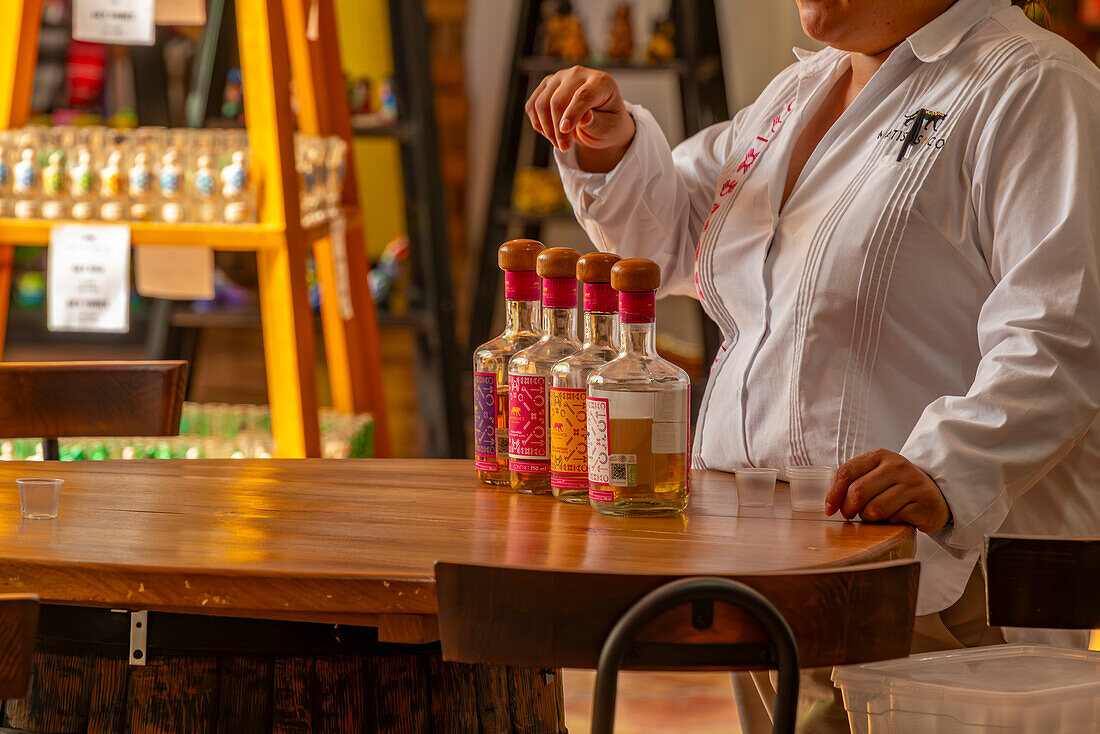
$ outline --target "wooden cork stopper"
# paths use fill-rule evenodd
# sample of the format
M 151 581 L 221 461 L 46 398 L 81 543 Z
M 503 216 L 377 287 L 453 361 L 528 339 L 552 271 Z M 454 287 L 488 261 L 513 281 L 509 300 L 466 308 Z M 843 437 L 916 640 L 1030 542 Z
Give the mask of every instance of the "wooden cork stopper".
M 544 249 L 544 245 L 536 240 L 530 239 L 517 239 L 503 243 L 498 250 L 498 265 L 502 270 L 512 272 L 521 271 L 534 271 L 536 267 L 536 259 Z
M 582 256 L 576 263 L 576 278 L 583 283 L 610 283 L 612 266 L 620 260 L 619 256 L 608 253 L 590 253 Z
M 621 292 L 648 292 L 657 290 L 661 281 L 660 267 L 652 260 L 637 258 L 635 259 L 623 259 L 614 264 L 611 271 L 611 284 L 614 289 Z
M 543 278 L 568 278 L 572 279 L 576 277 L 577 263 L 581 254 L 573 248 L 559 247 L 545 249 L 538 254 L 536 268 L 538 275 Z

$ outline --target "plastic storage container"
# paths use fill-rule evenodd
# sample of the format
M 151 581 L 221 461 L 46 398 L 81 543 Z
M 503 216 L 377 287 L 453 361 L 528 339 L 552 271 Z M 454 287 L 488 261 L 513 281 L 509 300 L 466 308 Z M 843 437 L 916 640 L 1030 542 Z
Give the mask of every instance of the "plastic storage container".
M 1100 730 L 1100 653 L 1036 645 L 1003 645 L 916 655 L 903 659 L 835 669 L 832 679 L 841 690 L 853 734 L 875 734 L 919 732 L 930 734 L 1078 734 L 1092 734 Z

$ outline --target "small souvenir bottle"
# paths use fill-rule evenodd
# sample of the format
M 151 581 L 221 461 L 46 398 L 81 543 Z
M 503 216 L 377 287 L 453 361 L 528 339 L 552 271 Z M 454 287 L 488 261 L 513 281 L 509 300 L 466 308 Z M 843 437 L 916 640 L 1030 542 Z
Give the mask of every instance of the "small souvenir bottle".
M 35 160 L 35 148 L 32 141 L 29 137 L 25 137 L 20 143 L 19 159 L 13 167 L 12 188 L 14 204 L 13 210 L 16 218 L 35 218 L 38 214 L 38 203 L 39 173 L 37 164 Z
M 617 357 L 618 296 L 610 284 L 611 268 L 621 258 L 611 253 L 588 253 L 577 261 L 576 275 L 583 288 L 584 340 L 581 350 L 557 363 L 552 370 L 552 385 L 550 389 L 550 428 L 551 484 L 554 495 L 565 502 L 588 504 L 587 436 L 586 421 L 586 397 L 587 379 L 592 371 Z
M 224 221 L 228 223 L 241 223 L 251 220 L 249 201 L 249 178 L 244 151 L 238 150 L 233 152 L 231 162 L 223 168 L 220 174 L 222 185 L 222 196 L 225 202 L 224 213 Z
M 217 212 L 215 203 L 216 189 L 216 174 L 211 164 L 211 159 L 209 155 L 199 155 L 196 160 L 196 166 L 192 178 L 192 184 L 195 214 L 195 220 L 201 222 L 210 222 L 216 220 Z
M 176 223 L 184 221 L 184 210 L 182 198 L 183 170 L 178 161 L 178 153 L 174 150 L 170 150 L 163 155 L 158 175 L 159 193 L 162 200 L 160 204 L 160 221 L 171 223 Z
M 70 180 L 69 195 L 72 201 L 71 212 L 73 219 L 82 220 L 91 219 L 96 211 L 94 200 L 95 193 L 94 188 L 95 175 L 91 163 L 91 153 L 85 149 L 81 149 L 78 154 L 76 162 L 70 172 Z
M 537 343 L 515 354 L 509 362 L 509 462 L 510 482 L 513 489 L 524 494 L 550 494 L 549 389 L 552 369 L 560 360 L 577 352 L 581 346 L 576 334 L 577 298 L 576 265 L 581 253 L 571 248 L 558 247 L 547 249 L 540 253 L 536 263 L 538 275 L 542 278 L 543 336 Z
M 154 211 L 152 199 L 153 189 L 153 173 L 149 160 L 149 154 L 144 151 L 138 151 L 134 156 L 133 162 L 127 173 L 127 191 L 130 202 L 130 219 L 136 221 L 152 221 L 154 217 Z
M 0 217 L 6 217 L 11 216 L 11 199 L 12 175 L 9 157 L 11 150 L 9 143 L 10 138 L 7 133 L 0 133 Z
M 126 209 L 126 205 L 123 199 L 122 174 L 122 151 L 113 148 L 108 155 L 105 164 L 99 173 L 99 187 L 98 191 L 100 199 L 99 218 L 105 221 L 115 221 L 123 219 Z
M 60 150 L 55 150 L 49 154 L 46 166 L 42 169 L 40 177 L 42 198 L 41 207 L 42 218 L 54 220 L 64 218 L 65 214 L 64 183 L 65 179 L 64 156 Z
M 616 359 L 597 369 L 588 377 L 587 416 L 590 505 L 599 512 L 614 515 L 668 514 L 682 512 L 688 504 L 688 441 L 690 380 L 685 371 L 658 356 L 655 344 L 655 292 L 660 283 L 660 269 L 654 262 L 642 259 L 619 260 L 612 268 L 611 284 L 619 293 L 621 351 Z
M 474 353 L 474 401 L 475 467 L 479 479 L 486 484 L 509 486 L 508 453 L 508 362 L 515 353 L 537 342 L 541 336 L 540 319 L 540 286 L 536 268 L 536 258 L 545 246 L 534 240 L 522 239 L 505 242 L 498 250 L 498 264 L 505 274 L 505 329 L 500 335 L 477 348 Z

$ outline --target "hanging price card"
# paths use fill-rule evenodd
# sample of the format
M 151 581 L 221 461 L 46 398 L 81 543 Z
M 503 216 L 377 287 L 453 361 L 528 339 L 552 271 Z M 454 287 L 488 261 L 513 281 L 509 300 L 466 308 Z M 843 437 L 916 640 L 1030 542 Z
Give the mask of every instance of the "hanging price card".
M 107 332 L 125 332 L 129 330 L 130 266 L 130 228 L 125 225 L 61 225 L 52 228 L 47 260 L 47 326 L 50 331 Z
M 114 44 L 151 46 L 155 43 L 154 0 L 73 0 L 72 15 L 72 34 L 74 39 L 82 41 Z

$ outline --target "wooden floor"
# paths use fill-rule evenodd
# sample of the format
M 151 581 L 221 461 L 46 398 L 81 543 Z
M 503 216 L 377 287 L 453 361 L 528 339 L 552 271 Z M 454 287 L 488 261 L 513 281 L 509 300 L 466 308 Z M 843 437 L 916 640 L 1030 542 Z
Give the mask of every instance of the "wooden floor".
M 739 730 L 729 674 L 722 673 L 628 673 L 620 674 L 615 734 L 739 734 Z M 563 678 L 566 724 L 570 734 L 587 734 L 590 730 L 591 700 L 594 677 L 593 671 L 566 670 Z

